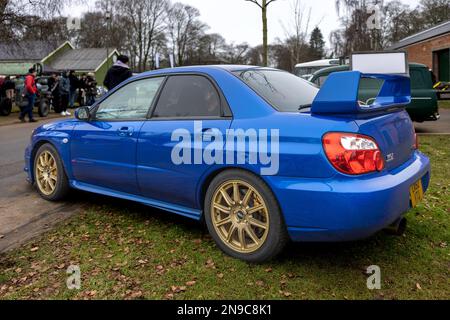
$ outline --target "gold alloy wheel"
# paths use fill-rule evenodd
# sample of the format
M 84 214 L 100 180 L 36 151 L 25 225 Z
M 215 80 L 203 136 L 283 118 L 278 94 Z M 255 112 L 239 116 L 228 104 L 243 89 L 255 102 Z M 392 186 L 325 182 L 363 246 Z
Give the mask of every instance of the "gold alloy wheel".
M 38 187 L 41 192 L 47 196 L 51 195 L 55 191 L 58 177 L 58 171 L 56 161 L 53 155 L 48 151 L 43 151 L 39 156 L 36 162 L 35 166 L 36 180 Z
M 241 180 L 234 180 L 226 182 L 219 186 L 213 196 L 213 200 L 211 206 L 212 223 L 216 231 L 223 243 L 233 250 L 240 253 L 252 253 L 259 249 L 264 243 L 267 238 L 269 230 L 269 215 L 267 205 L 258 191 L 249 184 Z

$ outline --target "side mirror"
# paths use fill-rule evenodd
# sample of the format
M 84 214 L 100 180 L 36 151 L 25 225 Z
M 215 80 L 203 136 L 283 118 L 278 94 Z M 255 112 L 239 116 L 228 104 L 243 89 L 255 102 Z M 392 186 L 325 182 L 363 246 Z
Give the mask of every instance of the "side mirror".
M 81 107 L 77 109 L 76 109 L 74 114 L 76 119 L 83 121 L 88 121 L 90 118 L 90 109 L 87 107 Z

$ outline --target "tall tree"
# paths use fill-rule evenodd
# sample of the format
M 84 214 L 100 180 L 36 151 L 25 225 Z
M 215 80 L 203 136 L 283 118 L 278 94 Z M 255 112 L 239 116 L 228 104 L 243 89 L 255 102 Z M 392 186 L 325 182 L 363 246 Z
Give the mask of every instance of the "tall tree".
M 424 27 L 431 27 L 443 22 L 450 20 L 450 0 L 421 0 L 419 7 L 422 13 L 421 15 L 423 20 Z
M 0 0 L 0 41 L 19 41 L 27 33 L 28 29 L 35 28 L 39 28 L 45 32 L 44 27 L 54 30 L 52 24 L 46 23 L 60 15 L 65 5 L 83 0 Z M 50 36 L 53 32 L 49 32 Z
M 325 53 L 325 41 L 323 40 L 323 36 L 321 31 L 319 27 L 315 27 L 311 34 L 309 43 L 311 55 L 311 58 L 315 60 L 321 59 L 324 57 Z
M 168 7 L 168 1 L 164 0 L 154 0 L 150 1 L 140 0 L 120 0 L 116 2 L 117 12 L 128 21 L 124 31 L 127 35 L 128 43 L 132 53 L 137 59 L 136 64 L 137 70 L 141 72 L 148 69 L 151 61 L 152 46 L 155 44 L 155 40 L 163 33 L 165 28 L 164 21 L 167 15 Z
M 176 57 L 176 61 L 179 66 L 184 65 L 189 50 L 198 40 L 204 32 L 206 25 L 199 20 L 200 12 L 196 8 L 180 3 L 175 3 L 170 10 L 168 14 L 167 25 L 168 36 L 169 36 L 173 51 Z
M 261 0 L 261 2 L 258 2 L 258 0 L 244 0 L 250 2 L 251 2 L 257 5 L 261 10 L 262 15 L 263 35 L 263 65 L 266 66 L 268 65 L 268 31 L 267 10 L 269 5 L 276 0 Z

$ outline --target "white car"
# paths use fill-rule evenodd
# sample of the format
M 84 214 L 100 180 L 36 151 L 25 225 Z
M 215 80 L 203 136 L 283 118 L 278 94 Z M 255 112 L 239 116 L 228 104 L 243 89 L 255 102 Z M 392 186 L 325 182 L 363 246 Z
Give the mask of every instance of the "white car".
M 307 80 L 311 77 L 313 73 L 319 70 L 327 67 L 339 65 L 340 63 L 339 59 L 322 59 L 324 60 L 309 61 L 311 62 L 301 63 L 296 65 L 293 73 L 299 77 L 300 77 Z

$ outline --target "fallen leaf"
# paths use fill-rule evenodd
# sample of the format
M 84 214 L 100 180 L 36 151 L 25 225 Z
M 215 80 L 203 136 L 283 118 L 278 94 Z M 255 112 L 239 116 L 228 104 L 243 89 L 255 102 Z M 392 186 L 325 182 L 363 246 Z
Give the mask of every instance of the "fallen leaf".
M 217 276 L 219 279 L 223 279 L 224 278 L 224 274 L 223 273 L 219 273 L 218 275 L 217 273 Z
M 269 267 L 269 268 L 266 269 L 265 272 L 269 273 L 273 271 L 273 269 Z
M 196 284 L 196 281 L 192 280 L 194 281 L 190 281 L 186 282 L 187 287 L 188 286 L 192 286 Z
M 168 300 L 172 300 L 174 297 L 173 293 L 167 293 L 165 296 L 166 299 Z
M 186 291 L 186 287 L 184 286 L 171 286 L 171 291 L 174 293 L 178 293 Z
M 133 298 L 139 298 L 143 296 L 143 295 L 142 291 L 139 291 L 131 293 L 130 297 Z
M 289 292 L 280 290 L 279 293 L 286 297 L 290 297 L 292 294 Z
M 210 268 L 215 269 L 215 264 L 213 260 L 212 259 L 208 259 L 206 262 L 206 268 Z

